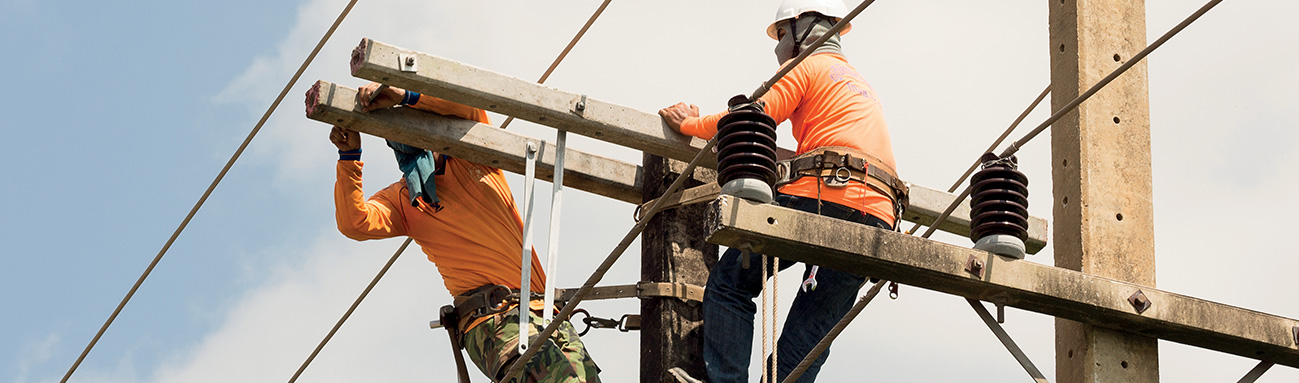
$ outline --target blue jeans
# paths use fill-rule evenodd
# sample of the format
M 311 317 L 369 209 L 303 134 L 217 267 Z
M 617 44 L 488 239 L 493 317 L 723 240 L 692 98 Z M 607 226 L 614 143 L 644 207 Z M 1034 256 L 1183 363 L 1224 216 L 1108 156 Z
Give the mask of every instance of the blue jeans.
M 729 248 L 711 270 L 703 300 L 704 358 L 710 383 L 747 383 L 756 308 L 754 300 L 762 291 L 762 254 L 750 253 L 750 268 L 742 268 L 741 251 Z M 817 273 L 817 288 L 807 292 L 799 290 L 787 315 L 778 344 L 778 381 L 782 381 L 851 308 L 865 277 L 821 267 Z M 891 225 L 883 220 L 848 207 L 830 202 L 821 202 L 821 215 L 891 230 Z M 813 213 L 817 213 L 817 200 L 781 194 L 774 199 L 781 206 Z M 820 367 L 830 354 L 827 349 L 797 381 L 813 383 Z M 781 260 L 780 271 L 792 266 L 797 262 Z M 803 280 L 808 277 L 812 265 L 804 265 Z

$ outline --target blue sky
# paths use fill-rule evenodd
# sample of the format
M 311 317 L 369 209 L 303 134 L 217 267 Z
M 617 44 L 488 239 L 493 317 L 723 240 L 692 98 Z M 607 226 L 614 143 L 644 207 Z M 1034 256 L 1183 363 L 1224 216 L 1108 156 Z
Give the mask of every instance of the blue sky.
M 0 228 L 4 256 L 0 258 L 0 284 L 7 310 L 0 322 L 0 360 L 0 380 L 44 380 L 69 364 L 114 306 L 160 246 L 236 146 L 232 132 L 250 127 L 248 111 L 238 105 L 214 103 L 211 95 L 244 70 L 256 54 L 275 47 L 276 37 L 287 33 L 297 5 L 285 2 L 234 1 L 230 2 L 40 2 L 0 1 L 0 33 L 11 37 L 9 53 L 0 65 L 8 92 L 0 100 L 13 115 L 4 122 L 4 132 L 16 141 L 9 149 L 24 165 L 7 168 L 4 215 Z M 238 167 L 172 251 L 180 255 L 166 259 L 84 366 L 87 372 L 125 367 L 143 372 L 177 348 L 182 348 L 215 324 L 208 316 L 191 314 L 220 307 L 245 283 L 235 260 L 251 243 L 275 241 L 296 231 L 293 215 L 307 213 L 293 198 L 275 198 L 253 186 L 267 171 L 244 164 Z M 278 205 L 283 213 L 256 218 L 247 213 Z
M 4 167 L 0 224 L 0 382 L 57 382 L 347 1 L 120 2 L 0 0 L 0 33 L 10 37 L 0 68 L 6 117 L 0 125 L 17 166 Z M 534 81 L 600 2 L 596 0 L 558 3 L 511 1 L 492 6 L 471 2 L 395 0 L 386 2 L 362 1 L 72 379 L 81 382 L 285 381 L 398 245 L 398 240 L 354 243 L 334 232 L 332 213 L 333 147 L 326 141 L 327 126 L 302 118 L 302 93 L 317 78 L 357 87 L 346 69 L 347 53 L 364 36 Z M 1299 213 L 1291 192 L 1299 183 L 1298 95 L 1299 29 L 1289 21 L 1299 4 L 1237 0 L 1224 3 L 1149 58 L 1159 288 L 1290 317 L 1299 317 L 1299 305 L 1276 292 L 1292 290 L 1290 278 L 1299 264 L 1281 239 L 1291 235 L 1272 218 Z M 849 58 L 882 96 L 904 180 L 944 188 L 1047 83 L 1046 6 L 1008 2 L 880 1 L 864 13 L 843 41 Z M 548 84 L 647 111 L 683 100 L 717 112 L 733 94 L 750 91 L 774 70 L 770 41 L 762 33 L 777 2 L 614 2 Z M 873 303 L 822 372 L 827 381 L 869 374 L 885 380 L 969 380 L 968 371 L 979 369 L 978 382 L 1023 379 L 1021 371 L 959 298 L 904 287 L 902 300 Z M 431 265 L 412 247 L 304 376 L 302 381 L 431 380 L 449 378 L 445 335 L 423 327 L 449 299 Z M 577 286 L 631 225 L 631 206 L 574 191 L 564 205 L 560 286 Z M 1169 381 L 1239 379 L 1253 364 L 1248 360 L 1162 342 L 1162 375 Z M 585 338 L 609 382 L 635 379 L 635 335 L 595 332 Z M 1009 330 L 1049 376 L 1053 376 L 1052 318 L 1010 309 Z M 1049 148 L 1045 135 L 1019 155 L 1032 180 L 1032 214 L 1050 217 Z M 380 140 L 366 137 L 367 191 L 383 187 L 398 176 Z M 1200 6 L 1198 2 L 1150 0 L 1148 33 L 1155 37 Z M 636 162 L 640 153 L 573 136 L 570 146 Z M 606 284 L 634 283 L 638 261 L 633 250 L 616 266 Z M 635 302 L 592 303 L 597 315 L 616 317 L 636 310 Z M 511 130 L 553 140 L 553 130 L 517 121 Z M 1297 371 L 1279 366 L 1259 381 L 1294 381 Z M 537 249 L 544 254 L 546 219 L 539 220 Z M 1051 264 L 1050 250 L 1027 260 Z M 1040 110 L 1025 121 L 1034 125 L 1047 116 Z M 794 287 L 796 276 L 786 276 L 781 287 Z M 969 245 L 965 238 L 941 237 L 948 242 Z M 508 176 L 518 196 L 519 176 Z M 538 217 L 550 213 L 543 200 Z

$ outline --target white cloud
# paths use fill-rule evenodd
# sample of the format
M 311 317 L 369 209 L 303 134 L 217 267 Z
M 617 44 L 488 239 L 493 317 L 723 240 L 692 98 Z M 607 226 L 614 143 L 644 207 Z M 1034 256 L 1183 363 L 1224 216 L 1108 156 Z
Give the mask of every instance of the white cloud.
M 1246 3 L 1221 6 L 1150 59 L 1160 288 L 1293 317 L 1299 314 L 1292 300 L 1256 291 L 1289 291 L 1286 272 L 1299 266 L 1285 247 L 1286 228 L 1267 226 L 1299 209 L 1287 192 L 1299 185 L 1296 135 L 1286 128 L 1296 123 L 1296 52 L 1286 49 L 1298 35 L 1283 13 Z M 946 187 L 1048 82 L 1045 7 L 1020 4 L 881 2 L 864 13 L 845 40 L 848 57 L 884 96 L 896 151 L 906 179 L 933 187 Z M 326 186 L 333 175 L 324 125 L 302 118 L 298 101 L 308 85 L 318 78 L 354 86 L 364 81 L 348 78 L 347 55 L 362 35 L 528 79 L 537 77 L 599 2 L 560 5 L 530 2 L 482 3 L 407 1 L 359 4 L 252 147 L 261 162 L 274 164 L 282 189 Z M 729 96 L 750 91 L 774 70 L 770 42 L 762 34 L 775 1 L 745 8 L 733 2 L 614 2 L 548 84 L 647 111 L 679 101 L 698 103 L 704 111 L 719 111 Z M 271 278 L 233 305 L 219 329 L 152 375 L 156 381 L 276 381 L 288 378 L 377 269 L 391 246 L 351 243 L 330 232 L 302 251 L 303 264 L 285 264 Z M 845 334 L 821 374 L 824 381 L 856 379 L 1001 381 L 1026 377 L 960 298 L 905 287 L 900 301 L 877 300 Z M 451 375 L 444 334 L 422 326 L 447 299 L 430 265 L 412 248 L 303 377 L 303 381 L 441 380 Z M 245 72 L 217 100 L 244 103 L 258 115 L 346 2 L 339 0 L 315 0 L 302 5 L 294 28 L 273 53 L 253 61 Z M 576 286 L 629 226 L 629 206 L 571 192 L 564 222 L 565 263 L 562 285 Z M 1165 381 L 1230 380 L 1243 375 L 1253 363 L 1249 360 L 1165 343 L 1161 359 Z M 1009 330 L 1049 378 L 1054 378 L 1053 318 L 1010 310 Z M 591 334 L 587 340 L 608 381 L 634 380 L 638 348 L 626 336 Z M 1020 153 L 1021 163 L 1034 181 L 1032 211 L 1037 216 L 1050 216 L 1049 147 L 1045 134 Z M 383 186 L 395 174 L 381 141 L 366 139 L 370 191 Z M 1150 30 L 1154 36 L 1191 11 L 1184 3 L 1150 2 Z M 569 145 L 638 163 L 640 153 L 577 137 Z M 628 254 L 605 283 L 629 283 L 637 278 L 635 254 Z M 518 122 L 511 129 L 536 137 L 553 137 L 553 130 Z M 1277 368 L 1259 381 L 1294 380 L 1294 369 Z M 1028 118 L 1015 138 L 1047 116 L 1041 110 Z M 1028 260 L 1051 264 L 1049 250 Z M 635 310 L 634 304 L 613 305 L 608 310 Z M 782 286 L 796 286 L 796 277 L 786 277 Z

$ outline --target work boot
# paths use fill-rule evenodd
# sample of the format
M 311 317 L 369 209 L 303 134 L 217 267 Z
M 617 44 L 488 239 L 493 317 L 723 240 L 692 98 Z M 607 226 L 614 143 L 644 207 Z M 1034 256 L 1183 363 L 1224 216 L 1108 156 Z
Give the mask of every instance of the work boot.
M 689 374 L 679 367 L 674 367 L 668 371 L 670 375 L 674 377 L 678 383 L 705 383 L 704 381 L 691 377 Z

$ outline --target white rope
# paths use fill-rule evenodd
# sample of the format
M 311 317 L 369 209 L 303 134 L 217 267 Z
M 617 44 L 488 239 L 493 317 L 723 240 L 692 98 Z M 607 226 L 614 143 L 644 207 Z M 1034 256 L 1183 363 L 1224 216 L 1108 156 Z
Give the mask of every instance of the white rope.
M 778 338 L 779 340 L 778 325 L 779 320 L 778 311 L 778 301 L 780 261 L 780 257 L 773 257 L 774 267 L 772 274 L 772 313 L 771 330 L 773 335 L 772 337 L 771 378 L 768 382 L 776 382 L 778 361 Z
M 769 320 L 768 313 L 768 265 L 767 256 L 763 255 L 761 264 L 762 270 L 762 294 L 761 298 L 762 304 L 762 346 L 762 350 L 761 354 L 762 360 L 761 364 L 763 369 L 761 374 L 760 382 L 773 382 L 768 379 L 768 370 L 767 353 L 769 342 L 768 332 L 771 328 L 767 325 Z

